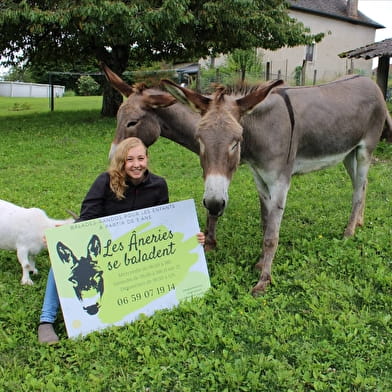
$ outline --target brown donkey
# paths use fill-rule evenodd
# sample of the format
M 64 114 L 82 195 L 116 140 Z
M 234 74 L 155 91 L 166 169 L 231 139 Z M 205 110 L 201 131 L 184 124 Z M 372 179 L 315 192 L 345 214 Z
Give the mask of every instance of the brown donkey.
M 271 281 L 271 267 L 278 244 L 280 227 L 292 175 L 299 173 L 305 173 L 325 168 L 343 161 L 353 185 L 352 210 L 344 235 L 353 236 L 356 227 L 363 224 L 368 169 L 370 165 L 372 152 L 380 139 L 385 124 L 390 135 L 392 131 L 392 123 L 380 89 L 370 78 L 353 76 L 326 84 L 310 87 L 278 87 L 271 91 L 280 81 L 267 84 L 244 96 L 227 95 L 224 89 L 218 90 L 213 97 L 207 97 L 177 85 L 169 80 L 163 82 L 177 100 L 202 114 L 195 136 L 200 146 L 200 159 L 205 181 L 204 204 L 211 216 L 220 216 L 227 205 L 229 184 L 240 160 L 248 163 L 253 173 L 260 199 L 263 234 L 263 243 L 261 256 L 256 266 L 261 272 L 259 280 L 253 289 L 253 295 L 263 292 Z
M 195 137 L 198 123 L 201 116 L 175 100 L 171 94 L 156 88 L 148 88 L 143 84 L 138 84 L 134 86 L 130 86 L 104 64 L 102 62 L 101 67 L 112 86 L 127 98 L 120 107 L 117 114 L 117 129 L 109 153 L 109 159 L 111 159 L 118 144 L 124 139 L 128 137 L 135 136 L 143 140 L 144 144 L 149 147 L 152 144 L 161 136 L 169 139 L 181 145 L 199 155 L 199 144 Z M 216 226 L 217 218 L 213 217 L 207 216 L 205 248 L 206 252 L 216 247 Z

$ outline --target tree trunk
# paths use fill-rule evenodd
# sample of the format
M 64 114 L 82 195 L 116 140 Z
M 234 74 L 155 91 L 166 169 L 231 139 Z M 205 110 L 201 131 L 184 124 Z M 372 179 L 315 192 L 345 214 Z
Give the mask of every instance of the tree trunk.
M 245 65 L 241 70 L 241 82 L 243 83 L 245 82 L 246 72 Z
M 123 101 L 122 95 L 110 86 L 109 82 L 106 82 L 103 89 L 103 98 L 102 102 L 101 115 L 105 117 L 115 117 L 120 106 Z
M 117 46 L 112 48 L 110 52 L 104 51 L 100 52 L 98 56 L 99 60 L 105 62 L 117 75 L 121 77 L 123 73 L 126 69 L 128 64 L 129 54 L 129 48 L 125 46 Z M 123 101 L 122 95 L 113 88 L 111 86 L 109 82 L 105 80 L 103 88 L 103 99 L 102 104 L 101 115 L 107 117 L 115 117 L 120 106 Z

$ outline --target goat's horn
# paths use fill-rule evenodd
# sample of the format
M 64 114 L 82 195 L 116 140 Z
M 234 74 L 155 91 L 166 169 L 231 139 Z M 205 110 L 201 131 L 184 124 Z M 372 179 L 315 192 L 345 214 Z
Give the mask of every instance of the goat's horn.
M 79 216 L 74 212 L 70 210 L 66 209 L 66 212 L 70 214 L 74 219 L 79 219 Z

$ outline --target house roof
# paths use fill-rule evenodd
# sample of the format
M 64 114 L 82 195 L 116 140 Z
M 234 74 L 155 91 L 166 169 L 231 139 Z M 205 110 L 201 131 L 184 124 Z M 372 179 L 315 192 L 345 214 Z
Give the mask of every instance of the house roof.
M 199 69 L 199 64 L 197 63 L 192 63 L 179 68 L 176 68 L 176 71 L 180 73 L 194 74 L 198 73 Z
M 376 57 L 388 56 L 392 56 L 392 38 L 389 38 L 382 41 L 377 42 L 366 45 L 362 47 L 344 52 L 339 54 L 339 57 L 358 58 L 370 59 Z
M 347 0 L 289 0 L 290 6 L 291 9 L 314 14 L 335 19 L 344 20 L 351 23 L 364 25 L 372 27 L 377 29 L 386 27 L 369 18 L 358 10 L 358 16 L 356 17 L 349 16 L 347 12 Z

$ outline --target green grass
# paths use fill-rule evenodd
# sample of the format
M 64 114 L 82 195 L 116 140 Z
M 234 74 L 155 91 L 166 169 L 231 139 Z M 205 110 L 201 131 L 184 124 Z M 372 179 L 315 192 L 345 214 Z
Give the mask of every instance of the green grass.
M 48 98 L 16 98 L 0 97 L 0 113 L 4 116 L 14 116 L 12 115 L 20 116 L 29 115 L 37 113 L 44 113 L 50 111 L 50 102 Z M 102 97 L 98 96 L 86 97 L 77 96 L 67 97 L 55 98 L 54 103 L 54 111 L 96 110 L 101 108 L 102 101 Z
M 392 274 L 391 145 L 380 143 L 370 172 L 365 225 L 354 238 L 343 240 L 342 234 L 350 212 L 351 186 L 342 165 L 319 172 L 293 178 L 281 230 L 280 244 L 273 265 L 273 284 L 264 296 L 253 298 L 249 291 L 259 278 L 253 267 L 259 255 L 261 240 L 258 200 L 253 180 L 246 165 L 239 168 L 231 184 L 229 206 L 217 225 L 218 250 L 206 254 L 212 287 L 205 296 L 122 327 L 115 327 L 90 334 L 83 339 L 67 339 L 61 315 L 55 325 L 62 341 L 56 346 L 42 346 L 37 341 L 36 331 L 49 267 L 48 253 L 44 251 L 37 258 L 38 276 L 33 276 L 34 286 L 20 286 L 21 270 L 14 252 L 0 251 L 0 391 L 125 391 L 138 392 L 269 391 L 295 392 L 310 391 L 391 391 L 392 346 L 391 341 Z M 68 97 L 56 100 L 56 110 L 50 113 L 46 100 L 0 98 L 0 198 L 28 207 L 33 206 L 43 208 L 54 218 L 66 217 L 66 207 L 78 212 L 81 201 L 95 177 L 106 168 L 108 151 L 115 128 L 115 120 L 100 118 L 100 98 Z M 205 212 L 201 204 L 203 185 L 198 156 L 163 138 L 150 148 L 152 170 L 166 178 L 169 185 L 171 201 L 195 198 L 200 226 L 204 228 Z M 31 105 L 30 109 L 11 111 L 15 103 Z

